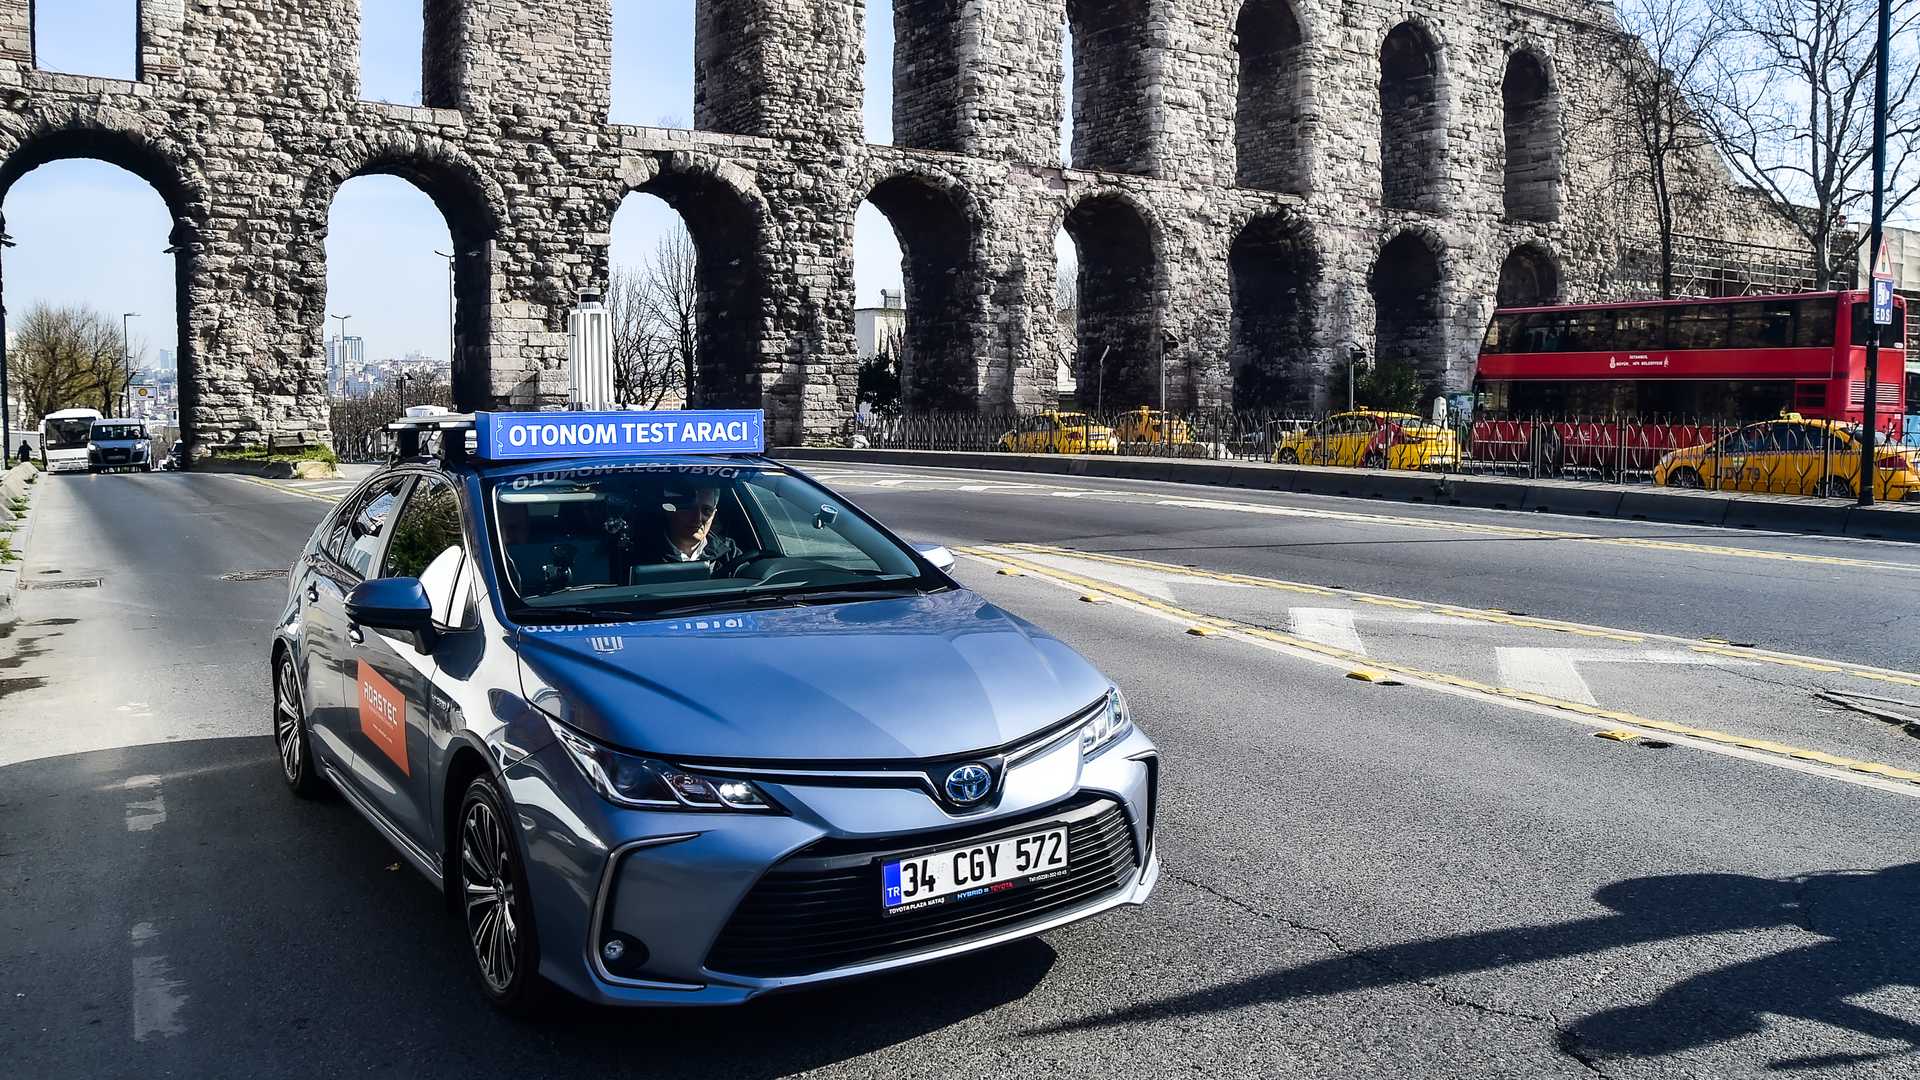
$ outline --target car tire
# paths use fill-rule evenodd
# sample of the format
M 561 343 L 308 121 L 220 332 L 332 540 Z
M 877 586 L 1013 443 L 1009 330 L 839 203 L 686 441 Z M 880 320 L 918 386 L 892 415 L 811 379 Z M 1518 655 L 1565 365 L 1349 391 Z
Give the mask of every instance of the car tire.
M 491 776 L 483 773 L 467 785 L 455 823 L 451 868 L 457 880 L 455 895 L 467 958 L 482 991 L 491 1004 L 507 1014 L 524 1018 L 536 1015 L 551 997 L 551 987 L 538 973 L 540 955 L 534 931 L 527 881 L 519 850 L 510 831 L 513 818 L 506 811 L 505 802 Z
M 304 710 L 304 701 L 290 651 L 283 651 L 276 661 L 273 678 L 273 731 L 283 779 L 294 795 L 308 800 L 324 794 L 324 783 L 314 763 Z
M 1856 496 L 1852 483 L 1843 477 L 1828 477 L 1818 486 L 1816 494 L 1822 497 L 1845 499 L 1850 499 Z
M 1704 485 L 1701 476 L 1696 470 L 1684 467 L 1675 469 L 1668 474 L 1665 481 L 1665 486 L 1676 488 L 1691 489 L 1702 489 Z
M 1276 460 L 1279 464 L 1296 465 L 1300 462 L 1297 452 L 1291 448 L 1283 448 L 1277 453 Z
M 1387 456 L 1384 450 L 1375 449 L 1364 456 L 1362 464 L 1364 468 L 1373 469 L 1387 469 Z

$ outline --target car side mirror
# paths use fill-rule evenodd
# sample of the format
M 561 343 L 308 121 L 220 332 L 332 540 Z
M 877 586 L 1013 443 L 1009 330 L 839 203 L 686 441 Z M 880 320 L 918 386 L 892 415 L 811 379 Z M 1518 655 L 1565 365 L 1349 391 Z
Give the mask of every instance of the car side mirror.
M 941 572 L 950 572 L 956 563 L 955 555 L 945 545 L 916 543 L 912 546 L 928 563 Z
M 431 603 L 419 579 L 412 577 L 367 579 L 348 592 L 345 602 L 346 613 L 351 622 L 372 628 L 414 634 L 423 653 L 428 650 L 434 633 Z

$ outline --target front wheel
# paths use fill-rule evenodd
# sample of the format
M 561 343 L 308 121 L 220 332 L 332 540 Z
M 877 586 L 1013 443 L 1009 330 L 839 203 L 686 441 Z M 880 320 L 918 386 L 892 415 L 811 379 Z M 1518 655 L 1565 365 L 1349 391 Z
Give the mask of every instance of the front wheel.
M 511 819 L 491 776 L 481 775 L 470 783 L 461 801 L 455 860 L 461 886 L 460 896 L 468 955 L 484 992 L 491 1003 L 509 1014 L 524 1016 L 535 1013 L 548 994 L 547 985 L 538 973 L 539 951 L 534 937 L 527 882 L 518 850 L 508 830 Z
M 322 782 L 313 763 L 306 727 L 303 702 L 297 676 L 290 652 L 283 652 L 275 665 L 274 684 L 274 734 L 282 769 L 283 779 L 294 794 L 302 798 L 314 798 L 322 793 Z
M 1842 477 L 1828 477 L 1822 481 L 1818 487 L 1817 494 L 1824 497 L 1833 498 L 1849 499 L 1854 497 L 1855 493 L 1850 482 Z
M 1694 489 L 1702 489 L 1704 485 L 1700 474 L 1695 470 L 1688 468 L 1679 468 L 1669 473 L 1666 479 L 1666 486 L 1677 488 Z
M 1373 469 L 1385 469 L 1387 465 L 1387 456 L 1385 451 L 1377 449 L 1366 453 L 1362 463 L 1364 468 Z
M 1291 448 L 1284 448 L 1278 452 L 1276 459 L 1277 463 L 1292 465 L 1299 463 L 1299 458 L 1297 452 Z

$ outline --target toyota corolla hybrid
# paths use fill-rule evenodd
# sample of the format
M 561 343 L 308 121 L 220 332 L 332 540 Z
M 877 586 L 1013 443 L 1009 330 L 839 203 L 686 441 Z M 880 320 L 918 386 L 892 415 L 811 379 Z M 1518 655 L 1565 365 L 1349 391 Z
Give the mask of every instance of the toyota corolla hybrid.
M 556 987 L 594 1002 L 637 1005 L 720 1004 L 983 949 L 1146 899 L 1159 875 L 1152 831 L 1160 762 L 1117 686 L 1069 647 L 954 582 L 944 548 L 915 549 L 813 480 L 762 455 L 759 412 L 445 415 L 396 423 L 397 456 L 336 507 L 298 557 L 271 643 L 273 727 L 285 780 L 298 795 L 335 788 L 447 897 L 483 993 L 502 1009 L 527 1010 Z

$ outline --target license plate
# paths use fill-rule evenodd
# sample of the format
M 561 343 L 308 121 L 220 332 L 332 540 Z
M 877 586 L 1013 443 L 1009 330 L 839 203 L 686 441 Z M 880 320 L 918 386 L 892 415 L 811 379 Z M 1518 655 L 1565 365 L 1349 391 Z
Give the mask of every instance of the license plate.
M 1064 873 L 1068 866 L 1067 828 L 1055 827 L 1032 833 L 953 848 L 882 864 L 882 902 L 887 915 L 973 899 Z

